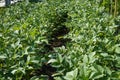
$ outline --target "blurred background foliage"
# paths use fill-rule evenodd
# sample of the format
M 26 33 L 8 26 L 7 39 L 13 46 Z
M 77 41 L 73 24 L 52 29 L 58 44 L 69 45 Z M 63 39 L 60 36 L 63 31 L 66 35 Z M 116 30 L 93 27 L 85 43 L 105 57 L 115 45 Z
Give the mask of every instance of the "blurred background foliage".
M 106 7 L 105 8 L 106 12 L 110 13 L 111 14 L 115 17 L 119 15 L 120 15 L 120 0 L 100 0 L 101 2 L 100 1 L 100 6 Z

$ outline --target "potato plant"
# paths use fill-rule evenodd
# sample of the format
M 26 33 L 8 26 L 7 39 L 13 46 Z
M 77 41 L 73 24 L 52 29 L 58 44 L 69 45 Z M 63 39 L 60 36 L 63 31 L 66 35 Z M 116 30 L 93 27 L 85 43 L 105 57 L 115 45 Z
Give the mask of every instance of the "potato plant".
M 31 2 L 27 3 L 23 1 L 7 7 L 8 8 L 4 8 L 3 12 L 0 12 L 0 70 L 0 80 L 119 80 L 120 78 L 120 34 L 116 33 L 116 29 L 118 30 L 120 16 L 116 18 L 106 12 L 104 6 L 100 6 L 100 1 L 98 0 L 93 1 L 91 0 L 43 0 L 39 2 Z

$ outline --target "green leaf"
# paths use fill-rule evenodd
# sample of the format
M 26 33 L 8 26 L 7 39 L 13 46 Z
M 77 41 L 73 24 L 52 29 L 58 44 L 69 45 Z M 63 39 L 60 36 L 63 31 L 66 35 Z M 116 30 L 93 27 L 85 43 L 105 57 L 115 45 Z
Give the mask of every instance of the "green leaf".
M 96 52 L 93 52 L 89 54 L 89 63 L 94 63 L 95 59 L 96 60 L 95 56 Z
M 51 59 L 47 62 L 49 63 L 53 63 L 58 61 L 55 59 Z
M 32 80 L 42 80 L 44 79 L 40 79 L 36 76 L 33 77 L 29 79 Z
M 78 69 L 76 68 L 75 70 L 68 72 L 67 73 L 65 77 L 63 77 L 67 80 L 76 80 L 78 73 Z
M 119 46 L 115 48 L 115 52 L 118 54 L 120 54 L 120 47 Z
M 92 79 L 99 79 L 103 77 L 104 75 L 105 74 L 95 73 Z
M 104 67 L 103 69 L 102 65 L 100 65 L 94 64 L 94 68 L 97 69 L 95 70 L 101 73 L 105 72 L 104 71 Z
M 83 63 L 88 63 L 88 56 L 85 54 L 83 57 Z
M 105 67 L 105 70 L 107 74 L 111 75 L 112 73 L 113 72 L 109 69 L 111 68 Z
M 0 35 L 1 38 L 3 36 L 1 32 Z
M 28 55 L 28 49 L 31 47 L 29 46 L 25 48 L 25 53 L 22 55 Z
M 108 56 L 108 53 L 100 53 L 101 56 L 106 57 Z
M 17 71 L 17 69 L 15 69 L 10 73 L 15 74 Z
M 15 69 L 10 73 L 15 74 L 16 74 L 20 72 L 21 74 L 21 71 L 24 75 L 25 73 L 25 69 L 24 69 L 21 67 L 17 68 L 19 69 Z
M 58 59 L 61 64 L 63 60 L 63 57 L 60 55 L 62 54 L 58 54 Z
M 29 63 L 31 59 L 30 55 L 28 55 L 27 58 L 27 63 Z
M 0 55 L 0 59 L 4 59 L 8 57 L 5 55 Z

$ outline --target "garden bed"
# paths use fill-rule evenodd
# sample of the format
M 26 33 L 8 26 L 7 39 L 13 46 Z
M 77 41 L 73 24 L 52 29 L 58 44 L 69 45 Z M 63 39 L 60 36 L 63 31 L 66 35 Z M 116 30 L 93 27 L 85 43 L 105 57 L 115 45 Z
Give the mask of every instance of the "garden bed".
M 7 8 L 3 8 L 3 12 L 0 15 L 0 30 L 0 80 L 33 80 L 37 79 L 42 80 L 116 80 L 120 79 L 120 37 L 119 33 L 116 33 L 116 29 L 119 25 L 114 22 L 119 21 L 119 17 L 116 18 L 106 12 L 104 7 L 97 5 L 101 2 L 97 0 L 93 1 L 87 0 L 57 0 L 59 1 L 51 0 L 45 0 L 41 2 L 33 2 L 27 3 L 25 2 L 17 3 L 14 5 L 8 6 Z

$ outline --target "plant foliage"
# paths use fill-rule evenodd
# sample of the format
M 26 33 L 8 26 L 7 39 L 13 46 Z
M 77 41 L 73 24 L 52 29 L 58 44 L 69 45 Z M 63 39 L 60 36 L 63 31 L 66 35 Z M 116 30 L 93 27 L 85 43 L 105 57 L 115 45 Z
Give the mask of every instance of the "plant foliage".
M 31 3 L 31 2 L 27 3 L 23 2 L 17 3 L 15 5 L 7 7 L 0 15 L 0 30 L 0 79 L 3 80 L 48 80 L 46 79 L 53 80 L 120 80 L 120 37 L 119 33 L 115 34 L 117 25 L 115 25 L 115 21 L 112 15 L 108 14 L 103 6 L 97 5 L 101 2 L 98 0 L 56 0 L 43 0 L 42 2 Z M 115 19 L 119 21 L 119 17 Z

